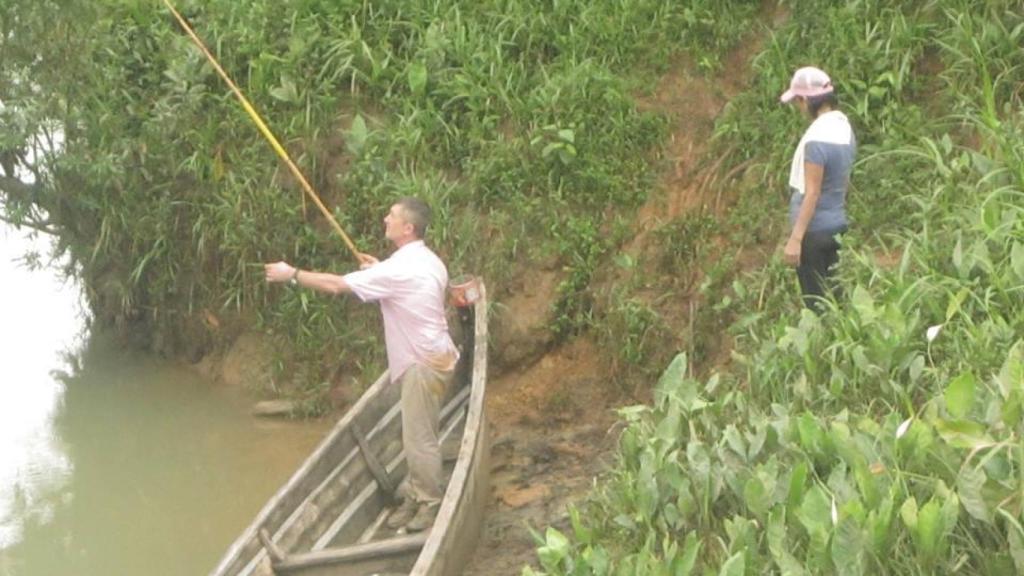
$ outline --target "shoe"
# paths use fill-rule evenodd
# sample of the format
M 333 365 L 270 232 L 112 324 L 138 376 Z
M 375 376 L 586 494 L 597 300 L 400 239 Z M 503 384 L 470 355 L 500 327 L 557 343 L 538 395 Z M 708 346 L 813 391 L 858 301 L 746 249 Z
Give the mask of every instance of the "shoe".
M 419 505 L 418 509 L 412 519 L 405 525 L 408 532 L 419 532 L 429 529 L 433 524 L 439 509 L 439 503 L 434 503 L 428 504 L 424 503 Z
M 412 518 L 417 514 L 420 505 L 414 500 L 407 498 L 390 514 L 386 522 L 387 527 L 393 529 L 397 529 L 407 525 Z

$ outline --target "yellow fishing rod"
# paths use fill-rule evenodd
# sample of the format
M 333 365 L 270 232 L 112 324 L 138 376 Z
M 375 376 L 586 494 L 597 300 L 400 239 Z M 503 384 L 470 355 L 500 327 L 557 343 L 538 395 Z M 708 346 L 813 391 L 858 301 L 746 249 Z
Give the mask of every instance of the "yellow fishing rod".
M 261 133 L 299 181 L 306 193 L 313 201 L 343 240 L 354 256 L 359 260 L 359 253 L 355 245 L 323 203 L 317 194 L 255 109 L 223 69 L 216 59 L 169 0 L 162 0 L 173 14 L 181 26 L 207 58 L 238 99 L 242 106 L 252 119 Z

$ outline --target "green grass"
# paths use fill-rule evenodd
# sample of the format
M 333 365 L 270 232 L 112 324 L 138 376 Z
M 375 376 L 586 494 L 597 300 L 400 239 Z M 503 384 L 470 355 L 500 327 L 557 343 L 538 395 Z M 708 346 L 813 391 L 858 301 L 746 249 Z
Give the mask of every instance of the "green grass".
M 1024 229 L 1022 213 L 1020 56 L 1016 43 L 1023 29 L 1020 2 L 822 3 L 792 2 L 790 19 L 754 60 L 755 80 L 720 119 L 716 131 L 719 148 L 736 150 L 732 165 L 748 162 L 765 177 L 746 183 L 725 225 L 728 240 L 738 246 L 783 234 L 769 206 L 783 203 L 780 179 L 799 128 L 775 102 L 789 70 L 808 61 L 818 62 L 838 80 L 842 103 L 856 125 L 861 147 L 850 198 L 854 225 L 845 242 L 840 275 L 848 296 L 820 317 L 800 309 L 791 271 L 774 258 L 763 268 L 731 280 L 709 274 L 703 293 L 718 300 L 697 322 L 727 325 L 735 342 L 730 369 L 701 380 L 690 378 L 685 356 L 679 356 L 658 382 L 654 404 L 620 409 L 626 425 L 619 442 L 618 462 L 584 504 L 571 511 L 572 529 L 567 537 L 552 528 L 538 538 L 538 560 L 546 574 L 1016 574 L 1024 570 L 1024 533 L 1020 499 L 1024 461 L 1020 404 L 1024 381 Z

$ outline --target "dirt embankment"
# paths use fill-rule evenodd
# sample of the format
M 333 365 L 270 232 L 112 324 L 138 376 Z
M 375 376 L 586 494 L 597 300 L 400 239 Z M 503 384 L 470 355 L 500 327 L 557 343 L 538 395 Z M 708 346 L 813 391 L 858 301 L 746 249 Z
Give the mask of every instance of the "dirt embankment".
M 496 327 L 492 356 L 495 360 L 488 391 L 488 416 L 492 425 L 492 498 L 476 553 L 465 571 L 466 576 L 518 575 L 526 564 L 537 566 L 534 541 L 529 529 L 541 531 L 549 524 L 568 531 L 568 505 L 581 501 L 590 491 L 594 479 L 612 464 L 617 437 L 615 408 L 636 401 L 607 383 L 603 370 L 608 361 L 589 339 L 578 339 L 550 350 L 545 328 L 547 304 L 553 300 L 556 283 L 552 275 L 534 271 L 505 301 L 494 322 L 505 324 Z M 664 167 L 657 192 L 638 213 L 634 238 L 622 250 L 637 255 L 650 247 L 650 232 L 678 217 L 699 210 L 718 215 L 732 200 L 720 197 L 712 183 L 718 168 L 707 157 L 706 145 L 717 117 L 731 97 L 744 89 L 750 58 L 759 51 L 764 38 L 754 35 L 726 57 L 720 80 L 706 77 L 683 58 L 662 79 L 653 95 L 638 96 L 639 106 L 667 114 L 675 125 L 663 158 Z M 779 18 L 775 8 L 766 4 L 765 17 Z
M 519 574 L 522 566 L 533 559 L 535 545 L 528 528 L 542 531 L 546 525 L 562 523 L 569 504 L 578 501 L 590 488 L 592 479 L 607 467 L 602 459 L 610 455 L 616 437 L 608 431 L 615 421 L 612 408 L 618 401 L 604 391 L 611 389 L 602 379 L 600 352 L 589 341 L 581 339 L 554 350 L 529 367 L 506 372 L 489 381 L 487 406 L 492 438 L 491 469 L 492 497 L 476 553 L 465 575 Z

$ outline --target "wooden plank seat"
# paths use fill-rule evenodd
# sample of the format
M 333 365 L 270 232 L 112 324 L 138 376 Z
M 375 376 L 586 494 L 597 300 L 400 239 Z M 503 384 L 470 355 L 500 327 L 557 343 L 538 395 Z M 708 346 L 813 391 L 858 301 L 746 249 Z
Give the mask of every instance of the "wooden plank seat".
M 395 536 L 388 539 L 341 547 L 329 548 L 312 552 L 293 554 L 273 563 L 273 569 L 276 575 L 311 575 L 323 570 L 333 575 L 346 576 L 362 576 L 383 572 L 407 572 L 416 558 L 416 553 L 425 545 L 429 532 L 422 532 L 413 534 Z

